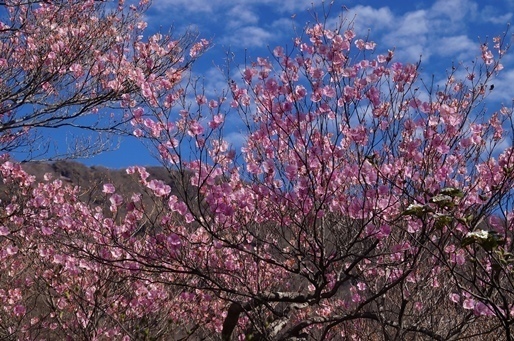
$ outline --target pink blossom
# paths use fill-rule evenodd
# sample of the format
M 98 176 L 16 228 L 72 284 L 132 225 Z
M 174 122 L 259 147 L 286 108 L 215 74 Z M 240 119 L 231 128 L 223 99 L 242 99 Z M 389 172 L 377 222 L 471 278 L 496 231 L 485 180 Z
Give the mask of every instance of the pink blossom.
M 219 114 L 215 115 L 213 115 L 213 117 L 212 121 L 209 122 L 209 126 L 211 129 L 215 129 L 219 127 L 224 121 L 224 119 L 223 115 Z
M 65 256 L 64 256 L 60 254 L 57 254 L 53 256 L 53 263 L 58 264 L 64 264 L 65 262 Z
M 379 90 L 375 87 L 372 86 L 368 91 L 366 95 L 375 107 L 377 107 L 380 103 L 380 94 Z
M 354 42 L 356 46 L 359 50 L 364 50 L 365 48 L 365 44 L 364 40 L 360 39 L 359 39 Z
M 18 247 L 14 245 L 8 245 L 5 249 L 6 253 L 8 256 L 12 256 L 18 253 Z
M 121 195 L 117 194 L 113 194 L 109 199 L 109 200 L 113 206 L 120 206 L 123 202 L 123 197 Z
M 462 305 L 464 309 L 470 310 L 474 309 L 475 305 L 475 301 L 472 299 L 468 298 L 464 300 Z
M 140 107 L 139 107 L 135 109 L 134 108 L 133 115 L 135 119 L 139 119 L 143 116 L 144 112 L 144 109 Z
M 0 228 L 0 236 L 5 236 L 9 235 L 10 231 L 9 228 L 3 225 L 1 225 Z
M 179 249 L 181 245 L 181 241 L 179 236 L 176 234 L 172 233 L 167 239 L 168 243 L 172 250 L 177 250 Z
M 113 184 L 108 183 L 103 185 L 103 193 L 110 194 L 111 194 L 115 192 L 115 188 Z
M 141 129 L 137 128 L 139 129 L 135 129 L 133 133 L 134 135 L 134 136 L 138 137 L 142 137 L 144 134 L 144 133 Z
M 194 44 L 189 53 L 192 58 L 196 58 L 197 57 L 209 46 L 209 42 L 207 40 L 203 39 L 198 42 Z
M 152 180 L 148 183 L 147 187 L 153 191 L 154 191 L 155 195 L 158 196 L 164 196 L 170 193 L 171 191 L 171 187 L 165 184 L 163 181 L 159 180 Z
M 344 32 L 344 36 L 346 40 L 352 40 L 356 35 L 354 31 L 352 30 L 347 30 Z
M 186 223 L 189 223 L 187 224 L 194 222 L 192 221 L 196 221 L 195 220 L 194 216 L 190 213 L 186 213 L 184 217 Z
M 14 314 L 17 316 L 22 316 L 26 314 L 26 309 L 24 305 L 18 304 L 13 309 Z
M 377 238 L 380 239 L 386 238 L 391 232 L 391 227 L 388 225 L 381 225 L 380 228 L 378 235 L 377 233 Z
M 207 97 L 206 99 L 205 95 L 197 95 L 196 97 L 196 101 L 198 105 L 203 105 L 207 103 Z
M 365 49 L 368 50 L 374 50 L 376 46 L 376 43 L 374 42 L 366 42 L 364 46 Z
M 43 226 L 41 229 L 42 234 L 48 236 L 48 235 L 52 235 L 54 233 L 53 229 L 48 226 Z
M 477 302 L 475 305 L 474 310 L 474 314 L 478 316 L 494 316 L 494 313 L 492 309 L 485 304 L 481 302 Z
M 281 46 L 277 46 L 273 51 L 274 56 L 278 58 L 280 58 L 284 56 L 284 51 L 282 47 Z
M 201 134 L 204 132 L 204 128 L 202 126 L 198 121 L 194 120 L 192 121 L 191 121 L 189 126 L 188 133 L 191 136 L 196 136 Z
M 143 30 L 147 27 L 147 23 L 143 21 L 139 21 L 136 26 L 138 29 Z
M 179 214 L 184 215 L 187 213 L 188 209 L 187 210 L 187 205 L 183 202 L 178 202 L 173 205 L 173 210 L 178 212 Z
M 71 70 L 76 78 L 80 77 L 84 75 L 83 69 L 81 65 L 77 63 L 75 63 L 70 66 L 70 72 Z

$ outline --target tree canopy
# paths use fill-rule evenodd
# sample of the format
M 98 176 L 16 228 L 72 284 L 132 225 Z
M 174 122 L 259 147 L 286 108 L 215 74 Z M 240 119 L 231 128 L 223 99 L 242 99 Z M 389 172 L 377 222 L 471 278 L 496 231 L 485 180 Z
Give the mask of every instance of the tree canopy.
M 65 336 L 81 340 L 103 339 L 136 340 L 181 339 L 321 340 L 325 339 L 402 340 L 513 339 L 514 293 L 512 254 L 514 157 L 512 147 L 512 107 L 503 106 L 493 113 L 484 109 L 492 78 L 500 71 L 507 46 L 503 35 L 481 46 L 481 54 L 469 67 L 454 68 L 442 85 L 419 78 L 418 65 L 397 61 L 392 50 L 380 54 L 376 43 L 357 36 L 344 19 L 334 26 L 324 19 L 307 26 L 292 48 L 279 47 L 241 68 L 239 78 L 227 78 L 227 93 L 210 99 L 199 89 L 180 82 L 181 72 L 188 65 L 183 42 L 155 34 L 145 43 L 133 34 L 143 27 L 136 9 L 117 8 L 100 15 L 95 1 L 63 1 L 23 4 L 12 1 L 6 7 L 14 21 L 2 24 L 2 59 L 10 65 L 1 68 L 4 151 L 14 147 L 24 129 L 46 125 L 56 127 L 98 107 L 116 102 L 135 134 L 158 153 L 174 184 L 151 178 L 144 167 L 134 166 L 126 170 L 143 185 L 152 205 L 138 193 L 122 196 L 110 182 L 101 185 L 109 206 L 108 211 L 80 199 L 81 188 L 48 177 L 39 183 L 16 162 L 6 160 L 0 167 L 5 194 L 0 206 L 0 297 L 4 303 L 0 312 L 0 337 L 8 339 L 50 339 Z M 238 118 L 246 137 L 242 150 L 234 150 L 224 136 L 225 125 Z M 191 42 L 188 58 L 195 58 L 209 45 L 206 40 Z M 34 109 L 30 114 L 20 108 L 29 103 Z

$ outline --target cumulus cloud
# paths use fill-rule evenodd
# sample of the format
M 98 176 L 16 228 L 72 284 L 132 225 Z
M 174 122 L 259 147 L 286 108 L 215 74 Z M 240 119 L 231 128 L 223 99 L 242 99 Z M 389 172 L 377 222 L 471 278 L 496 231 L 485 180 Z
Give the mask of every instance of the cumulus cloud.
M 461 25 L 466 21 L 475 20 L 478 12 L 478 6 L 476 2 L 468 0 L 437 0 L 432 6 L 429 11 L 430 18 L 433 19 L 441 18 L 446 25 L 453 24 L 446 28 L 453 29 L 463 26 Z
M 478 45 L 476 41 L 472 41 L 468 36 L 464 35 L 459 35 L 455 36 L 442 37 L 435 40 L 431 45 L 435 54 L 442 57 L 456 57 L 457 61 L 468 61 L 473 59 L 476 55 L 478 51 Z
M 444 73 L 439 67 L 473 60 L 479 52 L 478 45 L 487 35 L 478 25 L 488 28 L 492 26 L 505 23 L 512 18 L 514 11 L 514 0 L 507 0 L 501 8 L 472 0 L 438 0 L 433 2 L 417 3 L 406 7 L 391 2 L 381 6 L 366 5 L 366 1 L 354 1 L 356 5 L 340 11 L 347 25 L 353 26 L 360 38 L 366 38 L 369 34 L 369 39 L 378 42 L 377 53 L 381 53 L 394 48 L 396 61 L 416 63 L 421 59 L 423 67 L 437 65 L 435 70 Z M 319 10 L 321 1 L 303 0 L 236 0 L 232 1 L 220 0 L 161 0 L 154 3 L 162 12 L 182 23 L 196 25 L 202 36 L 215 37 L 214 43 L 223 50 L 230 49 L 240 56 L 248 48 L 250 58 L 268 55 L 267 47 L 274 48 L 277 44 L 292 46 L 292 39 L 296 31 L 301 34 L 306 21 L 313 18 L 306 11 L 313 6 Z M 339 7 L 334 5 L 327 23 L 333 26 L 337 25 Z M 298 14 L 297 19 L 291 20 L 291 14 Z
M 427 12 L 424 10 L 417 10 L 419 11 L 410 12 L 404 15 L 399 21 L 398 26 L 395 30 L 399 36 L 403 36 L 412 37 L 418 36 L 422 36 L 426 35 L 429 31 L 429 27 L 430 25 L 427 18 Z
M 182 11 L 193 12 L 211 12 L 226 13 L 227 10 L 235 6 L 246 6 L 265 5 L 273 9 L 273 11 L 281 13 L 307 9 L 311 6 L 312 2 L 311 0 L 261 0 L 257 3 L 253 0 L 234 0 L 230 1 L 222 0 L 160 0 L 155 2 L 155 6 L 156 6 L 162 9 L 178 8 Z
M 411 62 L 417 62 L 421 56 L 424 63 L 429 62 L 431 58 L 450 58 L 455 61 L 470 60 L 476 55 L 479 41 L 476 37 L 469 36 L 469 26 L 475 22 L 506 23 L 512 16 L 511 12 L 501 14 L 498 8 L 491 6 L 480 8 L 477 2 L 470 0 L 438 0 L 431 6 L 418 8 L 414 10 L 403 12 L 394 11 L 389 7 L 385 6 L 378 8 L 360 5 L 350 8 L 349 16 L 354 19 L 354 26 L 359 36 L 367 36 L 369 31 L 370 40 L 379 41 L 379 49 L 394 48 L 396 57 Z
M 228 82 L 221 68 L 225 66 L 223 65 L 218 66 L 213 66 L 208 69 L 197 76 L 201 77 L 205 87 L 205 95 L 209 98 L 213 98 L 215 99 L 227 94 L 223 93 L 228 89 L 227 82 Z
M 512 90 L 512 84 L 514 84 L 514 70 L 504 70 L 497 78 L 492 80 L 491 83 L 495 85 L 494 90 L 490 92 L 489 98 L 496 101 L 500 102 L 507 106 L 511 106 L 514 100 L 514 96 Z
M 508 13 L 503 12 L 496 7 L 492 6 L 485 6 L 481 12 L 480 13 L 480 18 L 483 22 L 504 25 L 509 22 L 512 18 L 513 14 L 512 12 L 506 12 Z
M 380 30 L 387 31 L 391 30 L 394 26 L 396 18 L 388 7 L 382 7 L 377 9 L 370 6 L 363 6 L 360 5 L 350 8 L 347 15 L 348 19 L 353 21 L 353 27 L 357 34 L 362 35 L 366 35 L 369 29 L 372 33 Z
M 274 33 L 264 28 L 256 26 L 248 26 L 246 27 L 242 27 L 238 29 L 230 35 L 226 35 L 221 41 L 223 43 L 228 45 L 232 45 L 243 46 L 248 48 L 259 47 L 266 47 L 273 39 Z
M 211 12 L 215 10 L 219 1 L 215 0 L 209 1 L 211 0 L 161 0 L 154 2 L 154 7 L 161 11 L 166 10 L 172 10 L 192 12 L 204 12 Z
M 259 21 L 259 17 L 249 6 L 237 5 L 230 9 L 227 14 L 227 28 L 233 28 L 250 25 L 256 25 Z
M 225 137 L 225 140 L 229 143 L 234 150 L 239 153 L 241 150 L 241 148 L 245 145 L 248 135 L 240 132 L 230 132 L 232 133 L 228 133 Z

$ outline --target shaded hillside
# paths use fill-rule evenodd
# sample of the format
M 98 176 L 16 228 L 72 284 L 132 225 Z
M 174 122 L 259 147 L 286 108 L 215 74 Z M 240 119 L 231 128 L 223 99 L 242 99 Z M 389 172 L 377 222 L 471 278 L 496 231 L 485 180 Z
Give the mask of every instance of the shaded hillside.
M 78 186 L 80 187 L 80 197 L 82 201 L 86 202 L 93 207 L 98 206 L 102 207 L 107 216 L 110 216 L 109 209 L 110 204 L 109 199 L 110 195 L 102 192 L 104 183 L 110 183 L 114 185 L 117 193 L 121 195 L 125 198 L 129 198 L 135 193 L 143 193 L 143 203 L 150 214 L 147 218 L 154 222 L 156 218 L 162 213 L 162 206 L 153 201 L 155 197 L 150 197 L 147 193 L 145 188 L 139 181 L 139 175 L 135 174 L 131 175 L 127 174 L 126 169 L 111 169 L 100 166 L 94 166 L 90 167 L 74 161 L 59 161 L 55 162 L 28 162 L 23 164 L 23 169 L 28 173 L 35 176 L 38 181 L 43 181 L 45 174 L 51 174 L 52 179 L 60 179 L 65 183 Z M 167 184 L 172 188 L 172 192 L 176 192 L 173 175 L 169 173 L 167 169 L 163 167 L 147 167 L 146 170 L 150 175 L 148 179 L 149 181 L 153 179 L 161 180 Z M 123 204 L 119 209 L 120 217 L 125 211 L 125 207 Z M 10 195 L 4 191 L 3 195 Z
M 45 173 L 49 173 L 56 179 L 60 179 L 66 182 L 79 186 L 84 189 L 92 189 L 96 187 L 100 187 L 104 183 L 112 183 L 120 194 L 125 194 L 129 192 L 140 191 L 141 187 L 136 176 L 127 174 L 126 169 L 111 169 L 100 166 L 93 166 L 89 167 L 75 161 L 58 161 L 50 163 L 44 162 L 28 162 L 23 164 L 23 169 L 30 174 L 35 175 L 38 180 L 42 180 Z M 149 180 L 154 179 L 162 180 L 173 187 L 173 182 L 172 177 L 164 167 L 147 167 L 146 169 L 150 174 Z

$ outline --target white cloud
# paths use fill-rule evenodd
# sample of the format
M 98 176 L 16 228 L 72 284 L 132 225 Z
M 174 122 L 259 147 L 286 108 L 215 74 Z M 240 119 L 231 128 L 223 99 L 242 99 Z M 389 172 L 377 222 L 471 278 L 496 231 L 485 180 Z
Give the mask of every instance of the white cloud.
M 468 61 L 473 59 L 478 51 L 478 41 L 473 37 L 469 37 L 469 25 L 477 20 L 497 23 L 506 21 L 512 17 L 511 13 L 498 14 L 498 9 L 488 6 L 479 10 L 476 2 L 469 0 L 438 0 L 430 7 L 408 11 L 399 14 L 388 7 L 374 8 L 370 6 L 357 5 L 349 10 L 348 17 L 352 20 L 355 16 L 355 30 L 359 37 L 366 37 L 369 32 L 370 39 L 379 42 L 378 51 L 394 48 L 396 59 L 408 62 L 417 62 L 421 55 L 423 63 L 429 63 L 431 58 L 441 57 L 459 61 Z
M 430 58 L 432 54 L 429 49 L 425 46 L 421 44 L 406 44 L 405 43 L 395 48 L 395 60 L 400 61 L 411 63 L 416 63 L 420 61 L 420 59 L 424 62 Z
M 503 70 L 496 79 L 493 79 L 490 83 L 495 85 L 494 89 L 489 96 L 490 99 L 500 102 L 507 106 L 511 106 L 514 99 L 514 95 L 512 89 L 512 84 L 514 84 L 514 69 L 508 70 Z
M 481 20 L 487 23 L 487 22 L 495 24 L 506 25 L 512 18 L 513 14 L 512 12 L 502 13 L 498 8 L 491 6 L 485 6 L 481 12 L 480 10 L 480 16 Z
M 273 40 L 274 36 L 274 32 L 271 32 L 267 29 L 256 26 L 248 26 L 239 28 L 231 32 L 231 34 L 224 37 L 220 40 L 223 44 L 234 45 L 241 47 L 253 48 L 254 47 L 265 47 Z
M 368 30 L 371 30 L 372 34 L 376 31 L 381 30 L 387 31 L 393 27 L 396 20 L 390 9 L 387 7 L 376 9 L 369 6 L 365 6 L 357 5 L 359 6 L 352 7 L 348 13 L 346 14 L 349 20 L 354 20 L 354 29 L 357 34 L 362 36 L 367 34 Z
M 207 70 L 202 72 L 201 77 L 203 77 L 205 88 L 205 95 L 210 99 L 216 99 L 224 95 L 224 91 L 228 88 L 227 83 L 228 82 L 223 72 L 222 68 L 226 66 L 221 65 L 218 67 L 212 67 Z
M 238 154 L 241 150 L 241 146 L 242 148 L 246 143 L 247 138 L 248 138 L 247 134 L 246 134 L 239 132 L 229 132 L 225 137 L 225 139 Z
M 160 1 L 155 1 L 154 6 L 161 9 L 177 8 L 181 11 L 196 12 L 211 12 L 226 13 L 231 8 L 235 6 L 246 6 L 265 5 L 270 7 L 276 12 L 282 13 L 308 9 L 313 1 L 309 0 L 261 0 L 257 2 L 253 0 L 234 0 L 230 1 L 222 0 L 158 0 Z
M 294 21 L 291 20 L 291 18 L 281 18 L 272 22 L 271 27 L 281 32 L 288 31 L 292 32 L 296 28 L 295 25 Z M 299 28 L 303 30 L 304 27 Z
M 289 13 L 294 14 L 293 11 L 299 11 L 306 10 L 312 7 L 313 0 L 262 0 L 260 3 L 268 4 L 273 7 L 278 11 L 282 13 Z M 251 4 L 255 4 L 257 2 L 254 0 L 244 0 L 243 2 Z
M 435 54 L 444 57 L 452 57 L 457 56 L 458 61 L 469 60 L 474 58 L 478 50 L 478 44 L 465 35 L 459 35 L 453 36 L 443 37 L 439 39 L 434 40 L 431 46 Z
M 227 28 L 235 28 L 248 25 L 256 25 L 259 21 L 259 16 L 248 6 L 237 5 L 230 9 L 227 14 L 228 14 L 227 19 L 228 17 L 227 24 Z
M 383 35 L 382 42 L 389 48 L 394 48 L 397 59 L 403 60 L 411 63 L 419 61 L 421 55 L 424 60 L 428 60 L 432 54 L 428 46 L 428 35 L 430 31 L 429 25 L 426 18 L 426 12 L 421 10 L 407 13 L 394 19 L 394 29 L 388 30 L 384 37 Z
M 353 24 L 359 38 L 368 38 L 378 43 L 377 53 L 381 53 L 389 49 L 395 48 L 395 61 L 417 63 L 421 58 L 423 65 L 440 67 L 450 66 L 452 62 L 469 62 L 479 53 L 478 46 L 479 40 L 471 34 L 478 32 L 470 29 L 474 23 L 500 23 L 511 18 L 511 13 L 493 6 L 478 5 L 474 0 L 438 0 L 428 4 L 417 4 L 410 6 L 410 10 L 403 10 L 402 6 L 393 3 L 377 8 L 365 5 L 366 1 L 355 1 L 357 5 L 341 12 L 347 24 Z M 236 0 L 232 1 L 220 0 L 159 0 L 154 5 L 177 13 L 188 12 L 180 17 L 184 21 L 192 19 L 191 23 L 197 24 L 202 37 L 210 33 L 215 36 L 214 42 L 225 49 L 229 48 L 237 54 L 237 60 L 242 61 L 243 49 L 261 48 L 260 52 L 251 51 L 250 58 L 269 55 L 268 46 L 272 49 L 278 44 L 291 46 L 295 28 L 300 35 L 309 16 L 306 9 L 312 8 L 311 1 L 321 17 L 319 1 L 305 0 Z M 328 20 L 329 25 L 336 24 L 338 7 L 334 5 Z M 291 20 L 291 13 L 299 13 L 298 18 Z
M 417 10 L 419 11 L 410 12 L 404 15 L 399 21 L 398 25 L 395 29 L 396 34 L 400 36 L 411 37 L 423 36 L 429 32 L 429 25 L 427 17 L 427 12 L 424 10 Z
M 472 20 L 476 18 L 478 7 L 476 3 L 472 1 L 466 0 L 439 0 L 434 4 L 433 4 L 429 12 L 431 18 L 435 18 L 444 17 L 454 23 L 461 22 L 465 20 Z
M 216 0 L 162 0 L 154 2 L 153 6 L 161 11 L 167 11 L 172 10 L 181 11 L 185 10 L 191 12 L 212 12 L 216 7 Z
M 239 53 L 244 49 L 265 48 L 269 45 L 277 44 L 278 39 L 283 38 L 283 32 L 288 32 L 292 37 L 294 25 L 290 15 L 296 11 L 304 11 L 312 1 L 308 0 L 297 1 L 293 0 L 280 1 L 276 0 L 263 0 L 258 2 L 247 0 L 224 1 L 218 0 L 161 0 L 154 3 L 159 21 L 167 20 L 160 13 L 167 13 L 167 17 L 178 19 L 177 26 L 184 30 L 184 25 L 197 27 L 201 36 L 212 40 L 215 44 L 224 48 L 229 48 L 235 52 Z M 262 52 L 267 55 L 267 50 Z

